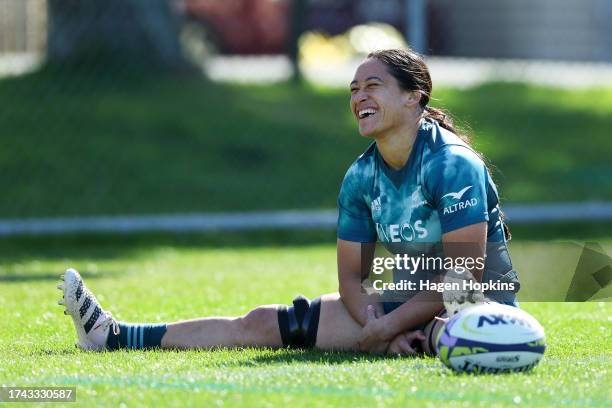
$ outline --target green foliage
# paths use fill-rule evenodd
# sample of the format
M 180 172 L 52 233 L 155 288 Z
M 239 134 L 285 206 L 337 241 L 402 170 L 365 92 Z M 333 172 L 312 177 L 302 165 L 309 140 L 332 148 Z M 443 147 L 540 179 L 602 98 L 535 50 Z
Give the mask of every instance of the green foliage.
M 448 107 L 460 120 L 468 123 L 473 129 L 475 146 L 484 153 L 497 171 L 493 175 L 500 185 L 502 199 L 513 202 L 536 201 L 565 201 L 610 200 L 612 196 L 610 184 L 612 145 L 608 129 L 612 128 L 612 88 L 581 91 L 560 90 L 515 83 L 511 84 L 492 84 L 462 91 L 443 90 L 437 94 L 440 104 Z
M 155 76 L 112 70 L 107 74 L 76 71 L 69 75 L 50 69 L 28 76 L 0 81 L 0 127 L 4 133 L 0 141 L 0 186 L 6 199 L 0 200 L 1 218 L 17 217 L 108 214 L 134 214 L 334 207 L 339 185 L 348 166 L 370 143 L 359 135 L 348 108 L 348 91 L 282 84 L 265 86 L 217 85 L 192 76 L 178 77 Z M 435 91 L 436 104 L 445 107 L 472 126 L 476 145 L 500 171 L 495 174 L 503 199 L 514 202 L 529 201 L 612 199 L 609 183 L 611 148 L 609 133 L 612 123 L 612 90 L 564 91 L 517 84 L 493 84 L 467 90 L 445 89 Z

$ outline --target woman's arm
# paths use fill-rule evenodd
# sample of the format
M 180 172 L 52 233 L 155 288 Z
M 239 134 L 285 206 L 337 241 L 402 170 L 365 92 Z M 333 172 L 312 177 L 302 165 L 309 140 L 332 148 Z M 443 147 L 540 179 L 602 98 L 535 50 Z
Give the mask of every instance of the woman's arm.
M 430 321 L 444 306 L 442 300 L 442 294 L 438 292 L 427 291 L 419 293 L 390 313 L 374 320 L 367 321 L 371 327 L 363 327 L 371 339 L 364 343 L 366 348 L 368 343 L 387 342 L 391 340 L 397 335 L 416 326 Z M 447 233 L 442 236 L 445 257 L 474 257 L 484 257 L 487 231 L 487 222 L 482 222 L 458 229 Z M 482 270 L 470 270 L 473 276 L 480 281 L 482 277 Z
M 339 292 L 342 300 L 352 317 L 361 325 L 365 325 L 367 319 L 366 310 L 368 305 L 373 305 L 375 308 L 380 309 L 378 302 L 372 297 L 368 296 L 362 288 L 362 280 L 366 278 L 374 251 L 375 243 L 365 244 L 337 239 L 337 253 Z

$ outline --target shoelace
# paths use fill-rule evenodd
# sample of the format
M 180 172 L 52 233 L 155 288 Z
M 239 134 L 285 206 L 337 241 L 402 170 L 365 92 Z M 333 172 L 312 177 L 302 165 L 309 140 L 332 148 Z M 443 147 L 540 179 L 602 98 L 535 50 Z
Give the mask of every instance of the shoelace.
M 120 332 L 120 328 L 118 323 L 113 316 L 111 312 L 104 311 L 103 315 L 105 319 L 102 323 L 105 330 L 110 324 L 112 326 L 113 334 L 118 336 Z
M 120 332 L 120 328 L 118 323 L 113 316 L 111 312 L 105 311 L 102 308 L 104 320 L 100 324 L 105 330 L 107 327 L 112 325 L 113 334 L 117 336 Z M 97 299 L 86 286 L 82 285 L 84 286 L 83 296 L 89 296 L 92 300 L 92 305 L 94 308 L 96 303 L 99 307 L 99 303 Z

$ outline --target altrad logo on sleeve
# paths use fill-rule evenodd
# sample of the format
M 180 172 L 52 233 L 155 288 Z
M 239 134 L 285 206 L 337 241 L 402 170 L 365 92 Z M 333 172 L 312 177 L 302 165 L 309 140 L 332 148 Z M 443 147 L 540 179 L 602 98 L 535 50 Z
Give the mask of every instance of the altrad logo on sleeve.
M 456 192 L 452 192 L 445 194 L 441 199 L 449 198 L 453 203 L 443 208 L 443 215 L 451 214 L 465 209 L 474 206 L 478 204 L 478 200 L 476 197 L 463 200 L 463 196 L 474 186 L 470 185 Z

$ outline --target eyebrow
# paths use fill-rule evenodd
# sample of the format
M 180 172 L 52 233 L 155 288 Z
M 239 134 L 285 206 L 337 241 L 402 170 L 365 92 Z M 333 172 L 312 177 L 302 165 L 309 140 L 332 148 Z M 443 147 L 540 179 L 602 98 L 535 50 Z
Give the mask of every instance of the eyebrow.
M 371 76 L 367 78 L 366 77 L 365 81 L 373 80 L 377 80 L 381 82 L 384 82 L 380 77 L 376 76 Z M 350 84 L 349 86 L 351 86 L 357 83 L 357 80 L 353 80 Z

